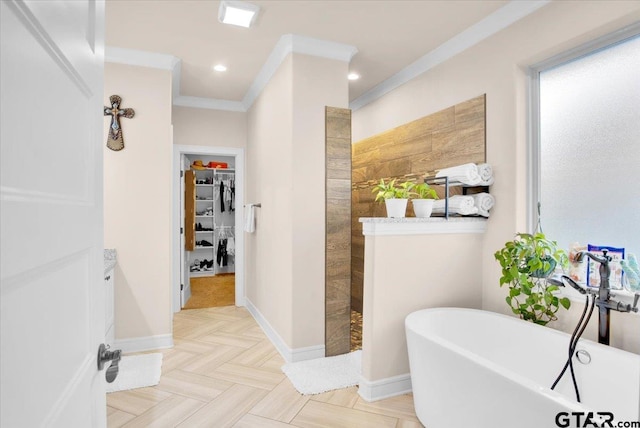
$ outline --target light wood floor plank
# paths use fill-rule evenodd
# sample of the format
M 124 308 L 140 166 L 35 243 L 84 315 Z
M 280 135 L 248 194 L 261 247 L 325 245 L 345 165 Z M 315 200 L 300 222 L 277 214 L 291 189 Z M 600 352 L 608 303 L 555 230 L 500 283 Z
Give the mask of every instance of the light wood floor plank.
M 189 320 L 185 320 L 185 325 L 178 325 L 177 331 L 174 329 L 174 335 L 181 338 L 188 339 L 198 339 L 203 336 L 217 332 L 221 328 L 227 325 L 228 321 L 217 320 L 199 319 L 195 320 L 191 319 Z
M 182 423 L 178 426 L 182 428 L 213 427 L 220 428 L 231 427 L 239 420 L 258 402 L 268 393 L 263 390 L 242 385 L 234 385 L 222 394 L 189 417 Z
M 117 392 L 107 394 L 107 405 L 115 409 L 123 411 L 131 414 L 138 415 L 143 413 L 160 402 L 170 397 L 172 394 L 150 387 Z
M 168 428 L 176 426 L 206 404 L 206 403 L 185 397 L 174 395 L 155 406 L 154 406 L 138 417 L 125 425 L 124 428 L 145 428 L 149 427 L 158 428 Z
M 184 351 L 174 347 L 171 349 L 167 349 L 162 351 L 163 356 L 162 365 L 161 369 L 163 374 L 168 373 L 176 369 L 178 369 L 184 366 L 199 356 L 199 354 Z
M 281 373 L 281 368 L 285 363 L 285 361 L 279 353 L 275 353 L 274 355 L 261 366 L 264 369 L 266 369 Z
M 320 402 L 309 400 L 303 408 L 292 421 L 292 424 L 304 428 L 369 428 L 373 427 L 380 428 L 395 428 L 398 421 L 397 418 L 375 414 Z
M 351 408 L 355 405 L 359 398 L 358 391 L 358 386 L 353 387 L 345 388 L 332 391 L 316 395 L 311 396 L 311 399 L 317 401 L 340 406 L 344 407 Z
M 120 428 L 128 422 L 136 417 L 136 415 L 124 412 L 120 410 L 109 407 L 107 407 L 107 426 L 110 428 Z
M 236 357 L 229 361 L 238 364 L 257 367 L 261 366 L 278 353 L 271 342 L 267 340 L 263 340 Z
M 281 383 L 276 386 L 273 390 L 254 407 L 250 411 L 251 414 L 283 422 L 289 423 L 309 400 L 310 396 L 305 396 L 301 394 L 296 390 L 288 379 L 284 379 Z
M 255 320 L 252 317 L 239 319 L 233 322 L 228 322 L 223 326 L 219 330 L 219 331 L 227 333 L 239 334 L 243 334 L 245 331 L 250 329 L 255 326 Z
M 244 336 L 252 337 L 256 338 L 260 340 L 268 340 L 268 339 L 261 327 L 254 325 L 254 326 L 250 328 L 245 330 L 242 334 Z
M 396 428 L 426 428 L 418 421 L 409 421 L 401 419 L 401 421 L 400 419 Z
M 200 336 L 198 336 L 198 340 L 205 342 L 216 343 L 222 345 L 226 345 L 240 347 L 247 349 L 252 347 L 259 342 L 258 340 L 250 337 L 242 336 L 227 333 L 217 332 L 209 332 Z
M 166 392 L 177 394 L 201 401 L 207 402 L 212 400 L 231 387 L 233 383 L 227 381 L 215 379 L 206 376 L 179 370 L 175 370 L 162 377 L 157 388 Z
M 174 347 L 173 349 L 196 354 L 210 353 L 212 350 L 218 346 L 217 344 L 195 340 L 190 339 L 178 338 L 174 338 Z
M 245 414 L 232 428 L 291 428 L 292 425 L 250 414 Z
M 226 363 L 217 368 L 215 371 L 206 375 L 219 379 L 244 385 L 262 389 L 271 390 L 285 378 L 284 373 L 277 373 L 273 371 L 259 367 L 252 367 L 228 363 Z
M 182 370 L 204 375 L 209 375 L 215 372 L 218 367 L 245 351 L 244 348 L 222 345 L 216 345 L 207 352 L 192 360 L 182 368 Z
M 402 419 L 418 422 L 415 412 L 412 393 L 394 397 L 374 402 L 368 402 L 360 398 L 353 407 L 355 409 L 380 414 L 392 416 Z

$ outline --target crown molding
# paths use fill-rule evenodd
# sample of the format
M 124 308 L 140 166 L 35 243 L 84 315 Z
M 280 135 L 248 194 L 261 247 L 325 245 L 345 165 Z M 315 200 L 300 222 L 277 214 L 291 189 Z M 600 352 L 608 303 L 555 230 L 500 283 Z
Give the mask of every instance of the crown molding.
M 358 51 L 355 46 L 333 42 L 292 34 L 288 34 L 281 37 L 244 97 L 242 101 L 225 100 L 199 97 L 185 96 L 180 95 L 181 60 L 171 55 L 160 54 L 131 49 L 112 47 L 106 47 L 105 61 L 110 62 L 168 70 L 172 72 L 172 87 L 173 105 L 188 107 L 241 112 L 246 112 L 268 83 L 286 57 L 291 53 L 297 53 L 341 61 L 349 62 Z
M 303 54 L 347 62 L 349 62 L 358 51 L 355 46 L 333 42 L 292 34 L 286 34 L 281 37 L 271 53 L 244 97 L 242 103 L 247 111 L 252 106 L 254 102 L 271 79 L 281 64 L 288 55 L 292 53 Z
M 173 72 L 176 67 L 180 68 L 181 60 L 173 55 L 163 54 L 131 49 L 105 46 L 105 62 L 115 63 L 152 68 L 167 70 Z
M 551 0 L 537 0 L 531 1 L 513 0 L 490 15 L 450 39 L 389 78 L 363 94 L 350 103 L 350 109 L 357 110 L 442 63 L 500 31 L 551 2 Z
M 178 95 L 180 96 L 174 96 L 172 105 L 177 106 L 197 108 L 238 112 L 247 112 L 242 102 L 218 99 L 200 97 L 184 96 Z
M 353 57 L 359 51 L 355 46 L 308 37 L 294 34 L 289 34 L 290 37 L 291 51 L 296 53 L 310 55 L 330 59 L 346 62 L 350 62 Z

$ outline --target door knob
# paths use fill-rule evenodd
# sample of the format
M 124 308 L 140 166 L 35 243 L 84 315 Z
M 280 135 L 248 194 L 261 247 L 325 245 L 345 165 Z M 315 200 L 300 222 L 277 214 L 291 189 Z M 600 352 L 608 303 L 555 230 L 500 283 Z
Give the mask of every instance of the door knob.
M 98 370 L 102 370 L 106 362 L 111 361 L 111 364 L 108 368 L 105 374 L 105 377 L 108 383 L 112 383 L 116 378 L 118 374 L 119 368 L 119 362 L 121 358 L 121 350 L 110 351 L 108 345 L 100 344 L 98 352 L 97 361 Z

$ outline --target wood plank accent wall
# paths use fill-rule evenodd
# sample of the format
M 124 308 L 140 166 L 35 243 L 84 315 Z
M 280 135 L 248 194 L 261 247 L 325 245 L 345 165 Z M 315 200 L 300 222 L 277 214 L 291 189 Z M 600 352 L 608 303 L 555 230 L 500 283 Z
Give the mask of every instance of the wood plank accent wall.
M 357 220 L 361 217 L 385 217 L 386 213 L 384 204 L 374 202 L 374 195 L 371 191 L 373 185 L 382 178 L 387 179 L 395 178 L 401 181 L 412 180 L 420 183 L 425 176 L 434 174 L 434 170 L 471 162 L 476 163 L 485 162 L 485 114 L 486 94 L 477 97 L 355 143 L 352 147 L 352 209 L 351 304 L 353 309 L 362 311 L 363 274 L 364 262 L 364 237 L 362 233 L 362 224 Z M 413 215 L 411 204 L 408 204 L 407 215 Z M 438 193 L 443 196 L 441 189 Z
M 351 277 L 350 270 L 351 248 L 351 110 L 342 108 L 325 107 L 326 185 L 326 226 L 325 269 L 325 355 L 330 356 L 348 353 L 350 349 L 350 297 Z

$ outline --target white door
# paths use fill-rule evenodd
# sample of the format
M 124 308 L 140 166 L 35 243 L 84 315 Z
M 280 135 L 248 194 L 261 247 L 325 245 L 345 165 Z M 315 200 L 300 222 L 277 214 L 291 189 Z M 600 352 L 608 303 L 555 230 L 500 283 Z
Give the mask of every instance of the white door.
M 0 4 L 1 173 L 0 194 L 1 249 L 0 326 L 0 426 L 5 427 L 101 427 L 106 425 L 104 373 L 97 370 L 97 349 L 104 339 L 103 216 L 102 176 L 103 114 L 104 2 L 81 0 L 51 1 L 2 0 Z

